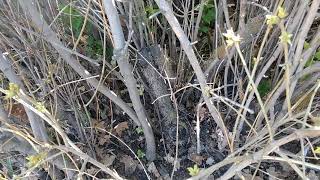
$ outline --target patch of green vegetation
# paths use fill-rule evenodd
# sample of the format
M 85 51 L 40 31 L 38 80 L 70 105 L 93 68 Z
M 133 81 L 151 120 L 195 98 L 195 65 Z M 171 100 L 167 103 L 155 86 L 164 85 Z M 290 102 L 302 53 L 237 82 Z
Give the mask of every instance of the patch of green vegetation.
M 58 10 L 62 11 L 62 15 L 60 16 L 62 24 L 67 30 L 71 30 L 72 31 L 68 33 L 73 33 L 76 39 L 78 39 L 80 35 L 82 27 L 83 27 L 85 19 L 80 13 L 77 9 L 69 5 L 60 5 Z M 93 24 L 89 21 L 87 21 L 82 34 L 82 40 L 81 40 L 79 45 L 83 47 L 85 52 L 87 56 L 91 58 L 96 59 L 102 56 L 103 54 L 103 43 L 101 39 L 94 36 L 92 32 L 93 28 L 94 28 Z M 111 47 L 107 47 L 106 52 L 106 56 L 111 58 L 113 49 Z
M 137 155 L 139 159 L 141 159 L 145 157 L 145 153 L 140 149 L 137 150 Z
M 145 8 L 146 14 L 147 12 L 147 17 L 148 17 L 154 14 L 159 11 L 159 8 L 156 8 L 152 6 L 148 6 Z
M 187 169 L 190 176 L 195 176 L 199 174 L 200 170 L 200 169 L 196 163 L 193 167 L 188 167 Z
M 200 32 L 207 33 L 208 33 L 210 29 L 212 29 L 214 24 L 215 18 L 215 9 L 214 5 L 213 0 L 209 0 L 204 4 L 202 5 L 204 6 L 203 13 L 201 18 L 200 29 L 199 27 Z
M 267 79 L 265 79 L 261 80 L 261 81 L 257 88 L 260 95 L 262 97 L 266 96 L 271 90 L 271 80 Z
M 79 12 L 79 11 L 70 5 L 64 5 L 60 4 L 59 7 L 59 11 L 62 11 L 62 13 L 61 17 L 63 25 L 64 25 L 70 28 L 70 30 L 72 26 L 72 30 L 75 36 L 78 37 L 79 35 L 84 22 L 84 18 Z M 71 21 L 71 25 L 70 23 Z
M 27 166 L 30 168 L 36 166 L 47 157 L 47 152 L 41 152 L 39 153 L 34 155 L 30 155 L 25 158 L 28 160 Z
M 103 48 L 102 44 L 100 40 L 98 40 L 92 36 L 89 36 L 87 40 L 86 53 L 93 57 L 99 56 L 103 55 Z
M 134 130 L 139 134 L 143 134 L 143 130 L 142 127 L 138 127 Z
M 148 22 L 148 18 L 154 14 L 160 11 L 159 8 L 155 7 L 151 4 L 152 5 L 149 5 L 145 7 L 146 17 L 144 16 L 143 18 L 145 22 Z M 148 26 L 149 31 L 152 33 L 156 32 L 157 31 L 156 26 Z M 161 22 L 165 19 L 161 16 L 159 16 L 156 18 L 160 19 Z
M 9 83 L 9 87 L 8 90 L 4 91 L 6 92 L 5 99 L 10 99 L 18 95 L 20 89 L 18 85 L 13 83 Z
M 320 61 L 320 49 L 318 49 L 314 55 L 309 58 L 305 65 L 305 67 L 308 67 L 314 64 L 315 62 Z M 312 46 L 307 42 L 304 43 L 304 48 L 305 50 L 310 48 Z

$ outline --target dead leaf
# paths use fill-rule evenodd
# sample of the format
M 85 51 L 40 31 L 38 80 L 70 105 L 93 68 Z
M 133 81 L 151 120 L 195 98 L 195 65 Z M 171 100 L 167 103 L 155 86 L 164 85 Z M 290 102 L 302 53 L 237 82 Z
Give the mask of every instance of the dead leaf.
M 209 157 L 206 161 L 207 166 L 208 165 L 211 165 L 215 163 L 215 160 L 211 157 Z
M 107 165 L 107 167 L 112 165 L 116 157 L 115 155 L 111 154 L 106 154 L 104 157 L 103 155 L 102 162 L 106 167 Z
M 219 127 L 216 131 L 218 146 L 219 150 L 223 150 L 227 145 L 228 144 L 227 140 L 228 139 L 224 137 L 223 131 L 222 131 Z M 229 138 L 232 137 L 232 133 L 230 131 L 229 136 Z
M 206 114 L 206 111 L 207 109 L 203 107 L 201 107 L 199 111 L 200 122 L 202 122 L 203 121 Z
M 134 174 L 133 173 L 136 169 L 138 164 L 132 157 L 127 155 L 123 155 L 120 160 L 120 162 L 124 163 L 125 167 L 125 173 L 128 175 Z
M 175 158 L 171 156 L 169 155 L 171 154 L 167 154 L 164 158 L 164 160 L 171 164 L 174 164 L 174 160 Z
M 199 165 L 201 165 L 203 160 L 206 159 L 204 157 L 196 154 L 191 154 L 190 159 L 192 161 L 198 164 Z
M 266 172 L 269 173 L 269 179 L 271 180 L 272 179 L 273 180 L 277 178 L 275 177 L 280 177 L 281 173 L 278 171 L 277 170 L 275 167 L 268 167 L 270 168 L 266 169 Z
M 27 120 L 28 118 L 28 117 L 25 110 L 23 105 L 21 104 L 12 104 L 12 106 L 7 109 L 12 111 L 9 112 L 11 113 L 9 114 L 19 119 L 23 120 Z
M 173 157 L 169 154 L 167 154 L 164 158 L 164 160 L 173 165 L 176 165 L 176 170 L 180 169 L 180 163 L 181 159 L 178 158 L 176 162 L 175 163 L 175 158 Z
M 128 122 L 122 122 L 120 123 L 116 126 L 114 127 L 115 131 L 118 136 L 121 136 L 123 131 L 127 130 L 129 127 L 128 126 Z
M 93 126 L 96 128 L 105 129 L 106 128 L 105 123 L 104 121 L 99 121 L 95 119 L 92 119 L 93 123 Z
M 96 173 L 100 170 L 98 169 L 93 166 L 90 167 L 90 168 L 86 170 L 87 173 L 91 175 L 96 175 Z
M 157 178 L 161 177 L 160 176 L 160 174 L 157 169 L 153 161 L 152 163 L 151 163 L 148 165 L 148 169 L 147 170 L 151 173 Z
M 318 180 L 320 177 L 319 173 L 318 176 L 314 170 L 310 170 L 308 174 L 307 172 L 307 177 L 311 180 Z
M 109 144 L 111 136 L 108 134 L 103 135 L 105 136 L 100 136 L 98 142 L 99 145 L 104 145 L 107 141 Z

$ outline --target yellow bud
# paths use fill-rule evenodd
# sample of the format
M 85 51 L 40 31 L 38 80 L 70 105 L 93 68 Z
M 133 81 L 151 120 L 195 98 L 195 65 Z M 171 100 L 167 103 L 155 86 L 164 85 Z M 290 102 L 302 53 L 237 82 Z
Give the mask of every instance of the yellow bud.
M 284 8 L 283 7 L 279 7 L 278 10 L 278 14 L 277 14 L 279 18 L 283 19 L 284 18 L 288 15 Z

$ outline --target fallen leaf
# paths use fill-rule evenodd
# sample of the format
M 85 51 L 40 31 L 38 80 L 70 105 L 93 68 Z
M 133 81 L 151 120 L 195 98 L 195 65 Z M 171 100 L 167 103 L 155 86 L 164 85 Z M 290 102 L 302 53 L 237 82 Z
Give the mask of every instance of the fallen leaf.
M 137 164 L 136 162 L 132 157 L 127 155 L 123 155 L 120 160 L 120 162 L 124 163 L 125 167 L 125 173 L 128 175 L 134 174 L 132 173 L 136 170 L 138 162 Z
M 120 123 L 116 126 L 114 127 L 115 131 L 118 136 L 121 136 L 123 131 L 127 130 L 129 127 L 128 126 L 128 122 L 122 122 Z
M 107 167 L 112 165 L 116 157 L 115 155 L 111 154 L 106 154 L 104 157 L 103 155 L 102 162 L 106 167 L 107 165 Z
M 12 107 L 8 109 L 10 109 L 11 110 L 10 115 L 11 115 L 19 119 L 26 120 L 28 119 L 28 117 L 24 108 L 22 104 L 12 104 Z
M 192 161 L 199 165 L 201 165 L 203 160 L 206 159 L 204 157 L 196 154 L 191 154 L 190 159 Z
M 164 160 L 173 165 L 176 165 L 176 170 L 180 169 L 180 163 L 181 159 L 178 158 L 176 162 L 175 163 L 175 158 L 171 156 L 169 155 L 171 154 L 167 154 L 164 158 Z
M 314 170 L 310 170 L 308 174 L 307 172 L 307 177 L 311 180 L 318 180 L 320 177 L 319 173 L 317 176 L 317 174 Z
M 167 154 L 164 158 L 164 160 L 171 164 L 174 164 L 174 160 L 175 158 L 171 156 L 169 155 L 171 154 Z
M 93 166 L 90 167 L 90 168 L 86 170 L 87 173 L 91 175 L 96 175 L 96 173 L 100 170 L 98 169 Z
M 160 176 L 160 174 L 155 165 L 153 161 L 152 163 L 151 163 L 148 165 L 148 169 L 146 169 L 156 177 L 159 178 Z
M 98 157 L 99 161 L 101 158 L 102 160 L 105 153 L 105 151 L 101 148 L 96 145 L 95 148 L 96 154 L 99 158 Z
M 103 145 L 107 142 L 111 142 L 110 141 L 111 136 L 108 134 L 103 135 L 105 136 L 99 137 L 98 143 L 99 145 Z
M 215 160 L 211 157 L 209 157 L 206 161 L 207 166 L 208 165 L 211 165 L 215 163 Z
M 218 146 L 219 150 L 223 150 L 227 145 L 228 144 L 227 140 L 228 139 L 224 137 L 223 131 L 222 131 L 219 127 L 216 131 Z M 229 138 L 232 137 L 232 133 L 230 131 L 229 136 Z
M 202 107 L 201 107 L 199 111 L 200 122 L 202 122 L 203 121 L 206 114 L 206 108 Z
M 96 128 L 105 129 L 106 125 L 105 127 L 105 122 L 103 121 L 99 121 L 95 119 L 92 119 L 93 123 L 93 126 Z

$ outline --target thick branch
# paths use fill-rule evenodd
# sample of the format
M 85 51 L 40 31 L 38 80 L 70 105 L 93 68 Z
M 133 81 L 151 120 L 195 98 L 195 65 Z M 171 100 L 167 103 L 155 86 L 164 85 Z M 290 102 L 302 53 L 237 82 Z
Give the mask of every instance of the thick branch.
M 227 129 L 225 128 L 223 120 L 219 113 L 212 103 L 209 99 L 208 93 L 204 93 L 208 91 L 208 87 L 206 83 L 206 79 L 204 74 L 200 66 L 198 61 L 191 44 L 183 30 L 180 25 L 178 21 L 174 15 L 172 10 L 166 0 L 154 0 L 162 11 L 163 14 L 172 28 L 179 40 L 183 49 L 184 50 L 195 73 L 199 82 L 204 100 L 212 116 L 219 127 L 223 130 L 224 130 L 226 138 L 228 137 L 227 134 Z
M 48 140 L 48 136 L 46 130 L 45 125 L 42 119 L 34 113 L 28 109 L 29 108 L 24 107 L 25 110 L 31 125 L 32 130 L 34 135 L 38 140 L 42 141 L 46 141 Z M 0 69 L 9 80 L 11 82 L 16 84 L 25 92 L 27 92 L 25 88 L 24 89 L 24 85 L 20 79 L 15 73 L 9 61 L 3 54 L 0 50 Z
M 129 94 L 135 111 L 142 126 L 145 135 L 147 148 L 146 155 L 149 160 L 155 160 L 155 142 L 153 132 L 148 120 L 145 110 L 141 102 L 137 87 L 136 80 L 133 76 L 131 63 L 129 63 L 127 50 L 125 48 L 125 43 L 123 31 L 120 22 L 119 16 L 115 6 L 112 2 L 112 0 L 104 0 L 104 4 L 105 12 L 107 15 L 114 42 L 114 58 L 116 59 L 120 69 L 120 71 L 124 79 L 125 84 L 128 89 Z

